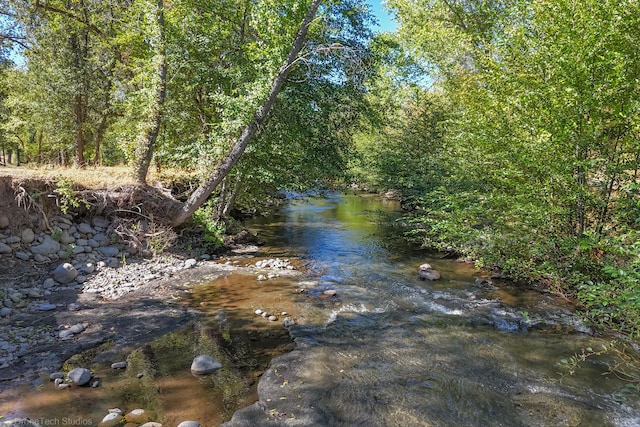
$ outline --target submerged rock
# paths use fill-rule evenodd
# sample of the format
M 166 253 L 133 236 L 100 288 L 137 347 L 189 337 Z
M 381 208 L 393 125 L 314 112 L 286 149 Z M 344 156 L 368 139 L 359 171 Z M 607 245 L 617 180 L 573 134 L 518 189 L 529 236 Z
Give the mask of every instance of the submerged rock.
M 222 364 L 218 361 L 212 357 L 208 355 L 200 355 L 195 357 L 191 366 L 191 373 L 198 375 L 204 375 L 212 373 L 222 368 Z
M 441 278 L 441 274 L 436 270 L 431 269 L 427 269 L 425 270 L 421 270 L 418 272 L 418 276 L 420 280 L 431 281 L 435 281 L 440 279 Z

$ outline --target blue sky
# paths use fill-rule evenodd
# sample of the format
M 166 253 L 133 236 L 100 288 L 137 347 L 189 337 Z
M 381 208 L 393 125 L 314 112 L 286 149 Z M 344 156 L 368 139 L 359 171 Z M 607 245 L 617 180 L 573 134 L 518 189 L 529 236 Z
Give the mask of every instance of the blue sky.
M 383 4 L 383 0 L 367 0 L 367 3 L 371 5 L 373 14 L 375 15 L 379 22 L 379 26 L 375 29 L 382 32 L 389 31 L 394 31 L 397 27 L 397 23 L 392 20 L 392 16 L 387 12 Z

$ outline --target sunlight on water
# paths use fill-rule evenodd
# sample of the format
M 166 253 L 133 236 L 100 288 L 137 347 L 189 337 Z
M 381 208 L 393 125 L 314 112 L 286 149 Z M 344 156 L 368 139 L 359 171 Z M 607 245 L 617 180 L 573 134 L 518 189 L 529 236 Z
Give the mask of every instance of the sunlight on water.
M 338 297 L 330 302 L 309 298 L 309 312 L 303 339 L 313 344 L 303 350 L 308 353 L 307 380 L 325 391 L 316 403 L 329 418 L 332 426 L 372 425 L 441 426 L 613 426 L 640 425 L 639 402 L 618 403 L 614 395 L 624 384 L 611 376 L 603 376 L 610 361 L 605 358 L 587 362 L 576 375 L 560 380 L 557 363 L 587 347 L 608 341 L 573 332 L 588 328 L 571 316 L 571 306 L 549 295 L 498 282 L 487 290 L 475 284 L 480 274 L 469 264 L 437 258 L 410 247 L 397 238 L 399 229 L 385 226 L 382 217 L 398 215 L 398 204 L 384 204 L 374 196 L 342 195 L 321 199 L 292 200 L 284 210 L 282 216 L 254 221 L 250 224 L 267 242 L 265 250 L 303 257 L 317 276 L 319 289 L 335 289 Z M 426 261 L 442 273 L 443 279 L 436 282 L 420 282 L 417 277 L 417 267 Z

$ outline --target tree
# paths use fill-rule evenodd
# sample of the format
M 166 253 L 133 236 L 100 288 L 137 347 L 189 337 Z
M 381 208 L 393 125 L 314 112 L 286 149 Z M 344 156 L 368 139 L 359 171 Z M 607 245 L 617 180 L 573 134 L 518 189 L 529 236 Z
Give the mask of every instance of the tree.
M 164 6 L 163 0 L 158 0 L 154 5 L 150 5 L 153 25 L 152 30 L 148 32 L 149 42 L 154 53 L 152 62 L 155 66 L 156 70 L 153 76 L 151 90 L 152 97 L 148 101 L 146 107 L 148 111 L 147 116 L 144 120 L 142 129 L 137 146 L 137 160 L 135 169 L 136 179 L 139 184 L 146 184 L 146 179 L 161 124 L 162 112 L 166 95 L 166 83 L 167 67 L 165 39 Z
M 274 78 L 268 94 L 266 98 L 255 112 L 251 121 L 244 129 L 224 159 L 213 172 L 190 196 L 182 205 L 173 216 L 173 226 L 179 225 L 186 221 L 207 199 L 238 162 L 247 147 L 268 115 L 287 78 L 290 69 L 298 58 L 298 54 L 302 50 L 306 36 L 322 0 L 313 0 L 305 17 L 298 31 L 285 60 Z

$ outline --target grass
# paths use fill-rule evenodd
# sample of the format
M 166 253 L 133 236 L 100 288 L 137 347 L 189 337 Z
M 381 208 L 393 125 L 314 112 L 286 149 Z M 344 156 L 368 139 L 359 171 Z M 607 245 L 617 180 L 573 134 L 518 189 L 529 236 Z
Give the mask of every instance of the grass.
M 70 181 L 80 187 L 95 190 L 128 185 L 136 185 L 132 167 L 126 166 L 109 166 L 89 167 L 82 169 L 71 167 L 59 167 L 45 166 L 37 167 L 9 165 L 0 167 L 0 177 L 8 176 L 17 179 L 37 179 L 54 181 L 61 177 Z M 174 181 L 197 180 L 197 176 L 194 172 L 174 169 L 164 169 L 160 175 L 154 170 L 150 170 L 148 180 L 149 185 L 160 183 L 165 187 Z

